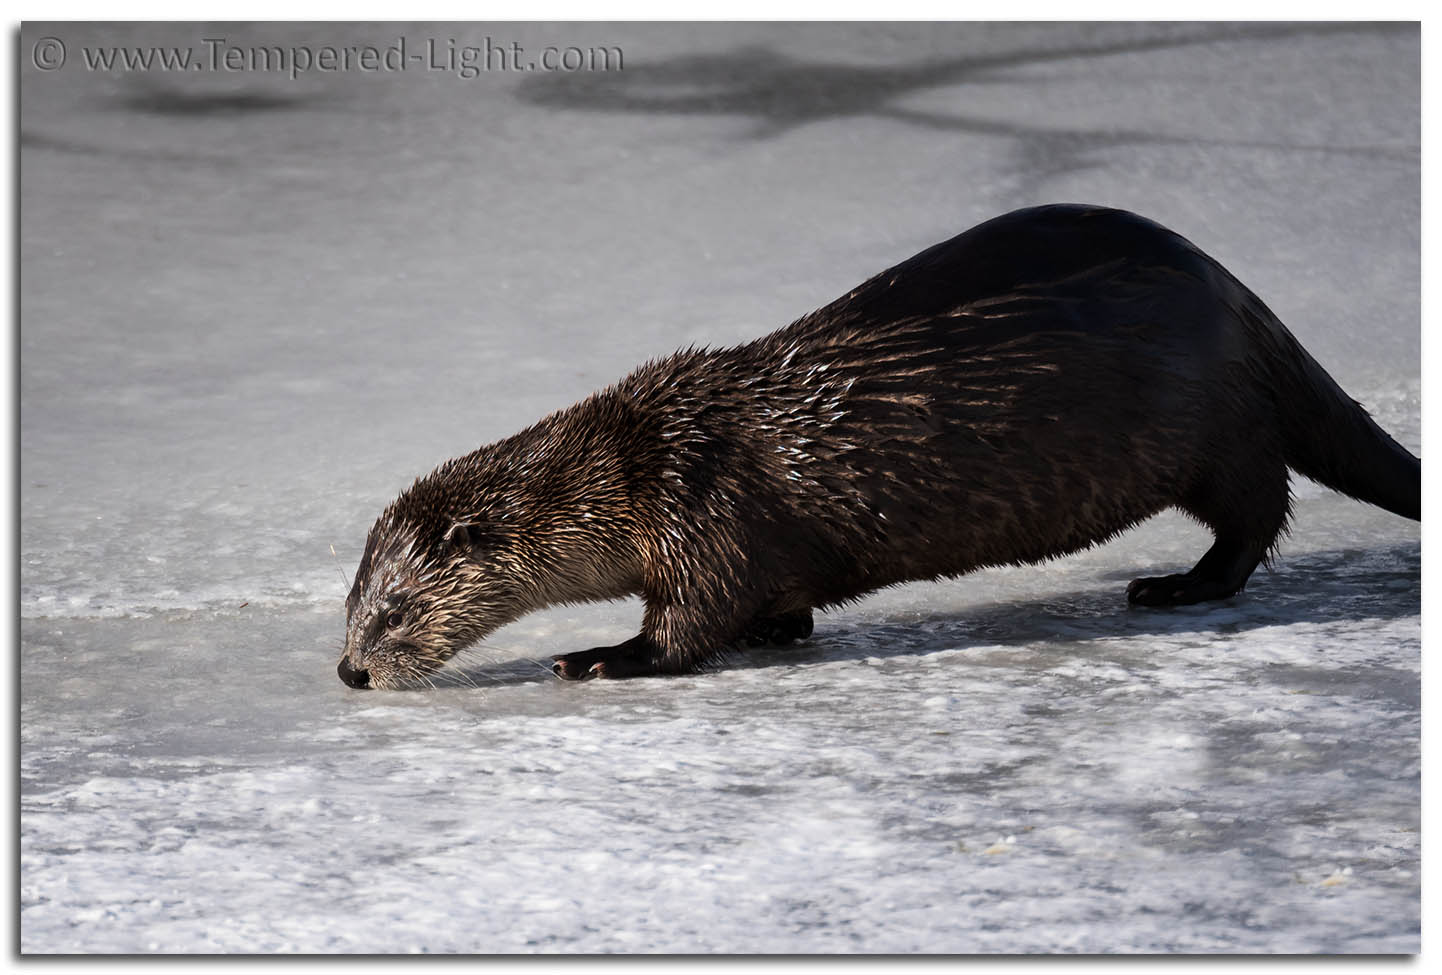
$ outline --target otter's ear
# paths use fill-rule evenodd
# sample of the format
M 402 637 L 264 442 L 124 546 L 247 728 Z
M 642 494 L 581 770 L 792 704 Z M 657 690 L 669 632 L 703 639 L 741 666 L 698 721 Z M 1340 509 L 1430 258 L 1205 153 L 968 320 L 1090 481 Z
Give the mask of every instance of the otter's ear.
M 484 524 L 468 524 L 457 522 L 447 531 L 446 540 L 448 545 L 473 556 L 479 556 L 491 547 L 493 536 L 489 527 Z

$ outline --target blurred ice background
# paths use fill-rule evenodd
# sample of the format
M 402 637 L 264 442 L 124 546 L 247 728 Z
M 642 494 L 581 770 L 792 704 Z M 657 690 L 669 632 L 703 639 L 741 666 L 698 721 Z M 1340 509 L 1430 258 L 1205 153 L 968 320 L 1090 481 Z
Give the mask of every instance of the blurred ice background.
M 893 590 L 824 617 L 804 647 L 739 654 L 732 669 L 691 678 L 562 686 L 544 673 L 548 655 L 629 637 L 640 618 L 637 602 L 549 610 L 501 630 L 442 691 L 360 694 L 335 679 L 345 585 L 373 517 L 412 477 L 609 383 L 643 360 L 689 343 L 734 344 L 775 329 L 915 251 L 1002 211 L 1039 202 L 1082 201 L 1131 208 L 1178 230 L 1234 270 L 1401 443 L 1419 451 L 1419 31 L 1408 24 L 899 25 L 25 26 L 20 37 L 21 950 L 28 951 L 1416 952 L 1419 948 L 1419 533 L 1416 525 L 1299 481 L 1294 529 L 1276 566 L 1226 604 L 1171 612 L 1129 611 L 1121 593 L 1130 577 L 1191 566 L 1208 535 L 1169 514 L 1101 549 L 1051 564 Z M 323 73 L 85 70 L 84 46 L 393 45 L 403 34 L 410 45 L 621 48 L 624 71 Z M 64 68 L 38 71 L 31 51 L 46 36 L 66 44 Z

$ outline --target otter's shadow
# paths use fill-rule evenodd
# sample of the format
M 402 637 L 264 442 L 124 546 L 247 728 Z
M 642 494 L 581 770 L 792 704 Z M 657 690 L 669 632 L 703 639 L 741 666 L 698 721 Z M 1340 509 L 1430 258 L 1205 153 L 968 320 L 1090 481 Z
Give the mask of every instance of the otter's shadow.
M 922 619 L 890 617 L 871 623 L 829 625 L 826 614 L 818 614 L 815 634 L 794 646 L 737 649 L 716 669 L 747 670 L 874 658 L 889 659 L 984 646 L 1065 645 L 1069 655 L 1090 641 L 1169 636 L 1209 629 L 1225 636 L 1263 627 L 1334 620 L 1391 619 L 1415 615 L 1420 611 L 1420 543 L 1403 543 L 1377 549 L 1334 549 L 1289 556 L 1274 570 L 1259 569 L 1246 592 L 1225 601 L 1173 609 L 1134 608 L 1125 603 L 1125 583 L 1135 572 L 1109 572 L 1100 577 L 1120 583 L 1113 589 L 1072 590 L 1041 598 L 1008 602 L 963 613 L 943 612 Z M 451 669 L 457 683 L 483 688 L 558 681 L 550 672 L 550 660 L 524 657 L 491 663 L 476 662 Z M 966 585 L 964 576 L 949 584 Z
M 750 669 L 875 658 L 887 659 L 984 646 L 1014 647 L 1056 644 L 1071 655 L 1090 641 L 1170 636 L 1210 629 L 1223 637 L 1264 627 L 1310 622 L 1403 618 L 1420 613 L 1420 543 L 1403 543 L 1376 549 L 1335 549 L 1292 556 L 1271 572 L 1259 568 L 1245 592 L 1225 601 L 1171 609 L 1132 607 L 1126 603 L 1124 581 L 1114 589 L 1079 590 L 1001 604 L 962 613 L 940 613 L 922 620 L 885 618 L 871 624 L 828 629 L 826 615 L 818 615 L 815 634 L 804 643 L 789 647 L 766 647 L 738 654 L 726 664 L 728 668 Z M 1104 574 L 1105 579 L 1131 579 L 1136 573 Z M 965 576 L 953 584 L 965 585 Z

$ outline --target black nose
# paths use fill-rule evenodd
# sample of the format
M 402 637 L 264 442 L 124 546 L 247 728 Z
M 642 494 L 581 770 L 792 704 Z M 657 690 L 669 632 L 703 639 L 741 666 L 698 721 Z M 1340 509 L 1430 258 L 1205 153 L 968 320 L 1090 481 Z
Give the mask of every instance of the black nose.
M 369 674 L 367 670 L 358 670 L 351 668 L 346 658 L 342 658 L 338 664 L 337 671 L 340 678 L 344 683 L 353 688 L 367 688 L 369 681 Z

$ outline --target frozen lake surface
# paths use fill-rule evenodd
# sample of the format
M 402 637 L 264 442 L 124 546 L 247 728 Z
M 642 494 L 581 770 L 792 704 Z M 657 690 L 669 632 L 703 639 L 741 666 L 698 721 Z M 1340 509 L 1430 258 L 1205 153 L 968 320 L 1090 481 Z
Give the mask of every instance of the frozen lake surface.
M 642 952 L 1414 952 L 1419 950 L 1420 543 L 1417 525 L 1299 480 L 1293 534 L 1242 597 L 1167 613 L 1126 608 L 1127 579 L 1191 566 L 1209 535 L 1179 515 L 1164 515 L 1107 546 L 1053 563 L 892 590 L 823 617 L 804 646 L 739 653 L 730 669 L 679 679 L 561 685 L 543 667 L 549 655 L 627 638 L 641 615 L 636 601 L 545 611 L 508 626 L 467 656 L 439 690 L 355 693 L 336 680 L 345 586 L 371 522 L 398 490 L 442 460 L 503 436 L 683 344 L 743 342 L 780 326 L 925 246 L 1018 205 L 1078 200 L 1131 208 L 1178 230 L 1234 270 L 1404 446 L 1419 449 L 1419 53 L 1416 27 L 1363 25 L 549 25 L 494 28 L 495 43 L 623 48 L 624 72 L 319 74 L 36 71 L 33 42 L 195 46 L 222 28 L 27 26 L 21 34 L 21 950 L 28 952 Z M 235 45 L 395 43 L 399 27 L 224 27 Z M 485 29 L 435 27 L 406 35 L 480 45 Z

